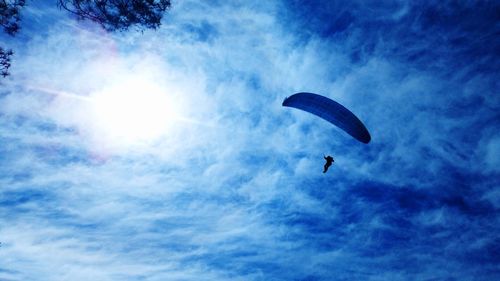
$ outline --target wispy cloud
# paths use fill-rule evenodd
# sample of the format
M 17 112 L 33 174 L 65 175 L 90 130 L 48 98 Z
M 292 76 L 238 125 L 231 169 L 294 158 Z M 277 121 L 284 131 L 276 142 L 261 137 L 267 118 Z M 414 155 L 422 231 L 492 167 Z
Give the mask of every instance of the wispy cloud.
M 498 201 L 499 109 L 496 40 L 495 3 L 426 4 L 421 6 L 404 1 L 383 5 L 361 2 L 211 3 L 186 1 L 175 3 L 159 30 L 110 34 L 89 23 L 79 23 L 44 3 L 31 3 L 23 15 L 23 33 L 7 43 L 17 50 L 11 76 L 1 82 L 0 99 L 0 280 L 438 280 L 494 280 L 498 278 Z M 174 100 L 182 115 L 162 138 L 137 145 L 116 145 L 97 132 L 87 99 L 118 79 L 137 75 L 160 85 Z M 280 107 L 285 97 L 299 91 L 317 92 L 341 102 L 363 120 L 374 138 L 369 145 L 361 145 L 327 123 L 305 113 Z M 333 154 L 337 162 L 326 175 L 322 174 L 323 154 Z

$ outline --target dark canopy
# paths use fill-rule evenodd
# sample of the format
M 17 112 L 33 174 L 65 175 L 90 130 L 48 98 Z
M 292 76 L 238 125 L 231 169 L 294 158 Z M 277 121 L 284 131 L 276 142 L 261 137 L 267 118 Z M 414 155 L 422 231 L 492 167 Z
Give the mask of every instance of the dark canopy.
M 304 93 L 297 93 L 287 98 L 283 102 L 283 106 L 291 107 L 303 110 L 318 116 L 330 122 L 340 128 L 359 141 L 365 143 L 370 143 L 371 137 L 368 131 L 362 122 L 349 110 L 340 104 L 326 97 L 315 94 L 302 92 Z

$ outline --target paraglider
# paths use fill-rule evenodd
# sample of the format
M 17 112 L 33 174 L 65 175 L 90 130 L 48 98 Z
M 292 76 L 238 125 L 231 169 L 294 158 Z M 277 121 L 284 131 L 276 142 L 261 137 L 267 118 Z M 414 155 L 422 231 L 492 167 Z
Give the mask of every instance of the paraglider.
M 325 162 L 323 173 L 326 173 L 327 172 L 329 167 L 333 164 L 334 160 L 333 157 L 332 157 L 328 155 L 329 156 L 324 156 L 325 161 L 326 159 L 326 164 Z
M 362 122 L 349 110 L 340 104 L 326 97 L 316 94 L 304 92 L 300 92 L 288 97 L 283 102 L 281 106 L 297 108 L 315 115 L 329 122 L 338 127 L 359 141 L 366 144 L 370 142 L 371 137 L 368 131 Z M 323 173 L 327 172 L 329 167 L 333 164 L 334 160 L 332 156 L 324 156 L 325 162 Z
M 366 144 L 370 142 L 371 137 L 368 131 L 362 122 L 349 110 L 340 104 L 326 97 L 317 94 L 302 92 L 288 97 L 283 101 L 282 106 L 297 108 L 315 115 L 318 116 L 335 125 L 359 141 Z

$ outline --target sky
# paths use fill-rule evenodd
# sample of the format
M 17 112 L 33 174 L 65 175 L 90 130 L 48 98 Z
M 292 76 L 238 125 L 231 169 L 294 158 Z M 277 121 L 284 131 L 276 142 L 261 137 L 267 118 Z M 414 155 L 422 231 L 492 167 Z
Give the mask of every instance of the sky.
M 21 31 L 14 37 L 0 34 L 1 46 L 15 50 L 9 76 L 0 81 L 0 280 L 78 280 L 419 280 L 500 280 L 500 1 L 217 1 L 175 0 L 158 29 L 109 33 L 89 21 L 78 21 L 51 1 L 28 1 L 21 14 Z M 369 129 L 372 141 L 363 145 L 330 123 L 302 111 L 281 106 L 282 100 L 296 92 L 313 92 L 333 99 L 353 111 Z M 324 155 L 332 155 L 336 161 L 327 173 L 323 174 Z

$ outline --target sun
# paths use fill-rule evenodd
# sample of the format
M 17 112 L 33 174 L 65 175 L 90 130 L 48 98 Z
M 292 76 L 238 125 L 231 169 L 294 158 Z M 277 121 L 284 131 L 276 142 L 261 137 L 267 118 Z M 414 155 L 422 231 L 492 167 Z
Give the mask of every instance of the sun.
M 100 139 L 114 145 L 128 145 L 149 143 L 158 139 L 166 133 L 175 120 L 177 115 L 173 101 L 166 89 L 153 81 L 144 78 L 126 77 L 99 91 L 94 93 L 90 96 L 92 121 L 95 132 L 98 134 Z

